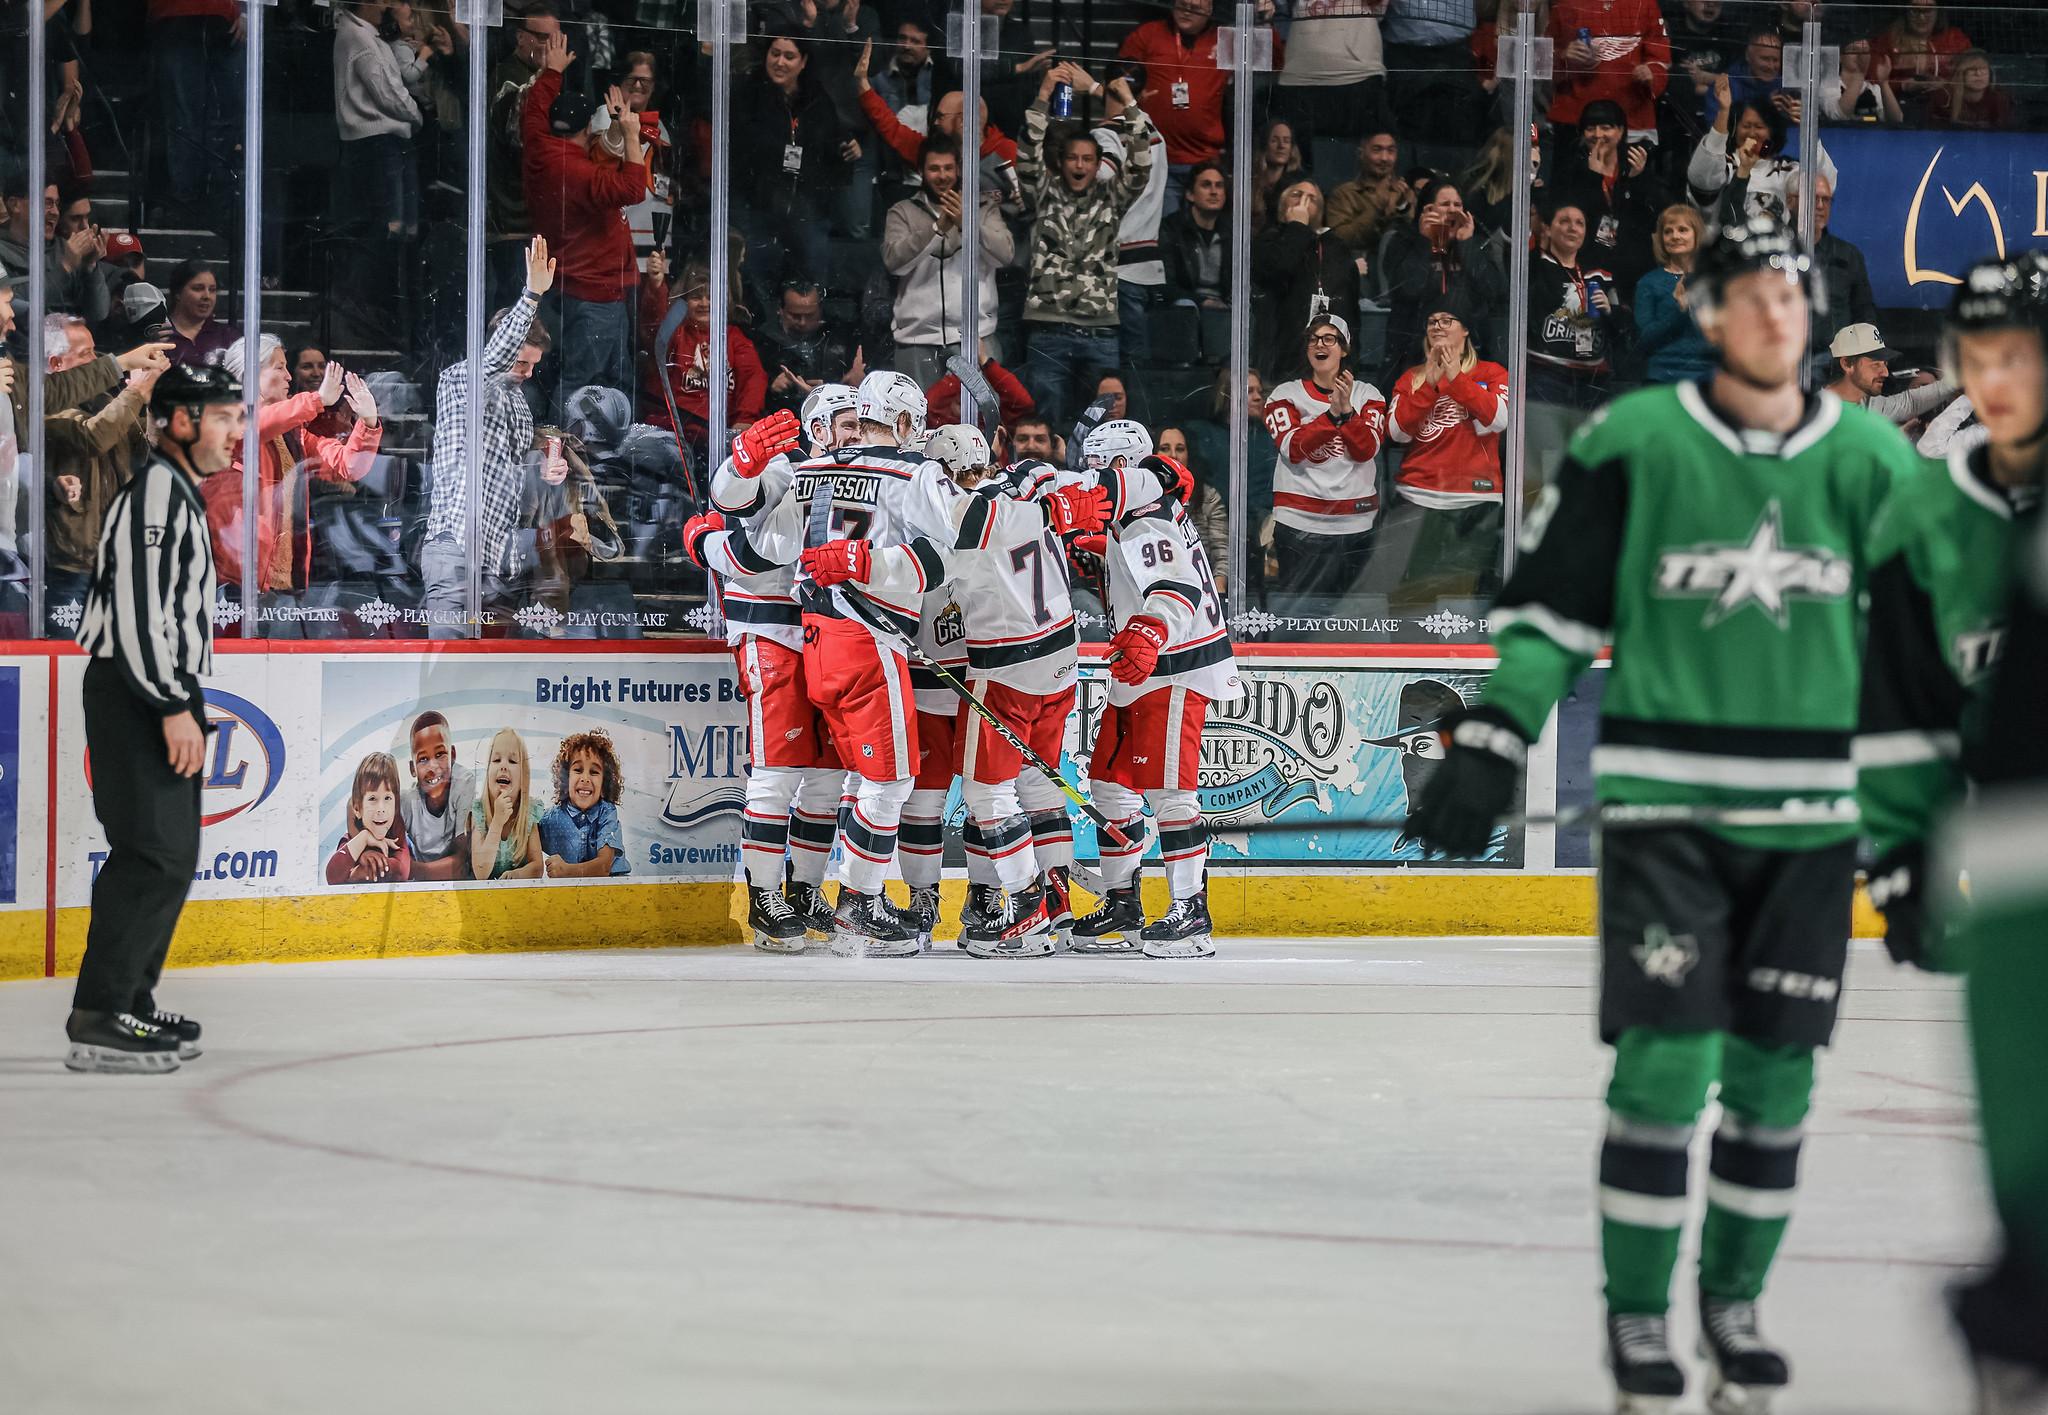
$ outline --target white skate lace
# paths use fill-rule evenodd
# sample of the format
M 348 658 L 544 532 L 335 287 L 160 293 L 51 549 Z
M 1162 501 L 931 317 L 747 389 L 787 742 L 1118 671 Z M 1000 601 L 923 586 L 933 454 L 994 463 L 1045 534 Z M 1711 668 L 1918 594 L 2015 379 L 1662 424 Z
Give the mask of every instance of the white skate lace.
M 778 920 L 793 919 L 797 917 L 796 911 L 778 890 L 764 889 L 760 893 L 760 901 L 763 912 L 772 918 Z
M 1742 1354 L 1771 1351 L 1759 1335 L 1754 1303 L 1745 1301 L 1706 1304 L 1702 1313 L 1702 1319 L 1716 1345 L 1724 1351 L 1734 1354 Z
M 1662 1315 L 1646 1314 L 1617 1315 L 1614 1319 L 1614 1340 L 1619 1359 L 1624 1365 L 1635 1366 L 1667 1362 L 1671 1360 L 1668 1346 L 1666 1318 Z
M 1187 921 L 1193 915 L 1194 905 L 1193 900 L 1180 900 L 1174 902 L 1160 922 L 1164 925 L 1178 925 Z
M 156 1010 L 147 1015 L 143 1020 L 159 1027 L 172 1027 L 183 1023 L 186 1019 L 181 1015 L 160 1010 Z
M 939 905 L 939 890 L 931 888 L 919 888 L 911 891 L 910 910 L 915 915 L 936 917 Z

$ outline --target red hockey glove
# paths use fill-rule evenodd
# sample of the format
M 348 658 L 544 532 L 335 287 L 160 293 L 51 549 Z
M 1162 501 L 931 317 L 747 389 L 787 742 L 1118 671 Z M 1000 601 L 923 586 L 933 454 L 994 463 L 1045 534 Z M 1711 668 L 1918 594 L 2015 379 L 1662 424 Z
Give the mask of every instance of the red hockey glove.
M 822 588 L 850 581 L 867 582 L 871 571 L 871 547 L 866 540 L 841 539 L 804 551 L 801 558 L 802 569 Z
M 797 447 L 801 439 L 801 427 L 795 414 L 786 409 L 782 409 L 751 425 L 732 440 L 732 454 L 734 469 L 738 476 L 749 479 L 758 477 L 774 457 Z
M 1141 467 L 1152 472 L 1161 483 L 1167 495 L 1186 505 L 1191 502 L 1194 491 L 1194 478 L 1190 469 L 1178 460 L 1155 453 L 1140 460 Z
M 1071 550 L 1083 554 L 1091 555 L 1099 559 L 1106 555 L 1106 536 L 1100 533 L 1080 535 L 1068 542 Z
M 1164 622 L 1154 616 L 1140 615 L 1129 620 L 1110 642 L 1111 652 L 1121 652 L 1121 658 L 1111 664 L 1111 672 L 1116 681 L 1131 686 L 1141 683 L 1151 676 L 1168 638 L 1168 629 Z
M 708 535 L 725 530 L 725 523 L 722 513 L 715 510 L 694 516 L 686 523 L 683 534 L 685 550 L 691 560 L 700 567 L 706 567 L 703 544 Z
M 1062 536 L 1077 531 L 1093 534 L 1101 530 L 1107 515 L 1109 496 L 1107 490 L 1098 486 L 1078 486 L 1053 490 L 1043 499 L 1053 530 Z

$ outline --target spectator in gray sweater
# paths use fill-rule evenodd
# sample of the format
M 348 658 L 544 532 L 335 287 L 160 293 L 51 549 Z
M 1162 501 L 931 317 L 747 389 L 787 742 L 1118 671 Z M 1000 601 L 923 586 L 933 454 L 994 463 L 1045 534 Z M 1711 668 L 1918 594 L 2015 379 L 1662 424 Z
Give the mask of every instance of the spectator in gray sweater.
M 398 311 L 411 262 L 406 257 L 406 244 L 417 234 L 419 194 L 413 139 L 423 120 L 391 49 L 379 32 L 388 7 L 384 0 L 357 0 L 337 13 L 333 64 L 342 207 L 351 237 L 352 266 L 348 304 L 368 321 L 370 333 L 388 333 Z

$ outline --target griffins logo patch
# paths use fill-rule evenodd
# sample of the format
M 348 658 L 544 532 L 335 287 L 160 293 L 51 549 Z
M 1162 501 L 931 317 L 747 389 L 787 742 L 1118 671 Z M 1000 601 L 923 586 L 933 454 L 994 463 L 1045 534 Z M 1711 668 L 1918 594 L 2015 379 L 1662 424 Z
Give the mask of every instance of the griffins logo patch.
M 1789 627 L 1792 603 L 1799 599 L 1822 601 L 1846 599 L 1854 584 L 1852 562 L 1823 546 L 1798 547 L 1785 545 L 1780 503 L 1772 499 L 1744 543 L 1704 543 L 1663 552 L 1658 562 L 1654 592 L 1658 598 L 1699 598 L 1709 600 L 1702 627 L 1712 628 L 1752 604 L 1781 629 Z

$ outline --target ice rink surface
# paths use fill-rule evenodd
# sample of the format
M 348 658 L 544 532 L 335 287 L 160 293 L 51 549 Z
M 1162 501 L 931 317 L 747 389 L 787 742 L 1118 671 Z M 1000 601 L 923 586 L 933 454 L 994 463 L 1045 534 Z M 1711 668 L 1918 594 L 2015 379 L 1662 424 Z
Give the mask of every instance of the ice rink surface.
M 1592 1177 L 1607 1056 L 1594 1042 L 1591 945 L 1574 939 L 1339 941 L 1221 940 L 1213 961 L 770 958 L 740 949 L 481 956 L 195 970 L 168 975 L 159 998 L 205 1023 L 207 1054 L 171 1077 L 76 1077 L 60 1069 L 69 980 L 0 984 L 0 1408 L 10 1415 L 559 1412 L 969 1412 L 973 1414 L 1596 1415 L 1605 1404 Z M 1987 1242 L 1958 993 L 1859 944 L 1809 1129 L 1800 1206 L 1762 1313 L 1796 1365 L 1784 1415 L 1959 1412 L 1969 1398 L 1939 1294 Z M 1690 1301 L 1674 1317 L 1691 1349 Z

